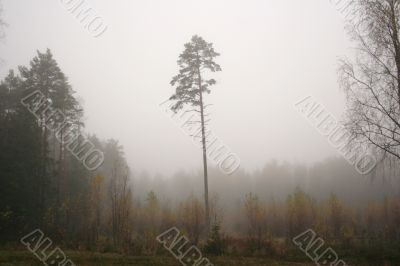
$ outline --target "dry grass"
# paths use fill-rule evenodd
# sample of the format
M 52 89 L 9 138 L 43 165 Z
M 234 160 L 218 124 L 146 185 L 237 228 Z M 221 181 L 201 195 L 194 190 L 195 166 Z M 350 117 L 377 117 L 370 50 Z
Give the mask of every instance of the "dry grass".
M 109 253 L 103 254 L 97 253 L 69 251 L 65 254 L 78 266 L 106 266 L 115 265 L 156 266 L 181 266 L 180 262 L 171 256 L 158 256 L 154 257 L 146 256 L 126 256 Z M 301 263 L 282 261 L 278 261 L 265 258 L 226 257 L 209 257 L 210 261 L 216 266 L 312 266 L 317 264 L 310 262 Z M 35 266 L 44 265 L 32 254 L 26 251 L 0 251 L 0 266 Z M 349 265 L 378 266 L 386 266 L 399 265 L 397 264 L 390 264 L 382 262 L 357 262 L 355 263 L 349 263 Z

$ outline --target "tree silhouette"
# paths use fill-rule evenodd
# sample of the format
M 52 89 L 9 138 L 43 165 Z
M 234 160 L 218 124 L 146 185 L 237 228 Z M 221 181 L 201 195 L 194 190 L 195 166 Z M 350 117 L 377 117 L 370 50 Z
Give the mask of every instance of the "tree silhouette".
M 357 45 L 357 60 L 343 60 L 340 70 L 340 76 L 341 84 L 347 95 L 348 108 L 347 113 L 347 127 L 353 138 L 353 142 L 372 149 L 378 154 L 383 154 L 382 158 L 388 156 L 398 163 L 400 159 L 400 124 L 399 120 L 400 114 L 400 41 L 399 37 L 400 31 L 400 2 L 396 0 L 358 0 L 352 2 L 350 6 L 356 15 L 356 20 L 350 21 L 348 27 L 350 35 Z
M 205 209 L 206 229 L 209 230 L 210 226 L 210 216 L 208 196 L 208 183 L 206 137 L 206 131 L 205 110 L 207 106 L 204 103 L 203 93 L 210 93 L 210 87 L 216 84 L 215 79 L 206 79 L 203 77 L 204 71 L 208 70 L 212 72 L 221 71 L 221 67 L 213 61 L 219 54 L 215 52 L 212 43 L 208 43 L 202 38 L 196 35 L 192 37 L 191 42 L 185 44 L 185 50 L 179 57 L 178 64 L 180 68 L 179 74 L 174 77 L 171 82 L 171 86 L 176 86 L 176 92 L 169 99 L 176 102 L 171 108 L 175 113 L 187 105 L 195 108 L 189 111 L 197 112 L 200 116 L 200 121 L 194 121 L 200 123 L 201 127 L 201 138 L 203 154 L 204 183 L 205 189 Z

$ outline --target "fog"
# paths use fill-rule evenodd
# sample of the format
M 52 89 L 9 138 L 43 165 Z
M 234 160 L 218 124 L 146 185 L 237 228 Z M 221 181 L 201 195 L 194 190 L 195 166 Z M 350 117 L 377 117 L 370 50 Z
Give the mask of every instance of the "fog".
M 212 1 L 176 0 L 117 1 L 95 0 L 0 0 L 0 265 L 36 265 L 40 261 L 47 265 L 178 265 L 299 265 L 400 265 L 400 53 L 400 0 L 287 0 Z
M 344 95 L 337 84 L 337 70 L 338 58 L 352 55 L 352 46 L 344 29 L 344 17 L 330 1 L 307 0 L 301 1 L 210 1 L 177 0 L 165 1 L 108 1 L 104 0 L 88 1 L 109 26 L 99 38 L 94 38 L 86 32 L 81 24 L 66 10 L 61 1 L 3 0 L 4 19 L 9 25 L 6 29 L 6 39 L 0 44 L 1 56 L 4 61 L 0 73 L 2 79 L 10 69 L 15 69 L 20 65 L 27 65 L 36 52 L 50 48 L 55 58 L 82 102 L 85 110 L 86 132 L 94 133 L 101 139 L 116 138 L 123 146 L 128 163 L 134 172 L 169 175 L 181 170 L 196 172 L 202 168 L 201 151 L 159 108 L 159 104 L 170 97 L 174 89 L 169 83 L 178 70 L 176 60 L 191 36 L 197 34 L 212 43 L 221 56 L 217 59 L 223 70 L 215 75 L 217 83 L 206 100 L 212 104 L 210 128 L 241 160 L 241 170 L 252 171 L 264 168 L 265 164 L 273 159 L 295 163 L 313 163 L 321 161 L 325 158 L 339 155 L 319 133 L 294 109 L 294 103 L 311 94 L 340 120 L 344 110 Z

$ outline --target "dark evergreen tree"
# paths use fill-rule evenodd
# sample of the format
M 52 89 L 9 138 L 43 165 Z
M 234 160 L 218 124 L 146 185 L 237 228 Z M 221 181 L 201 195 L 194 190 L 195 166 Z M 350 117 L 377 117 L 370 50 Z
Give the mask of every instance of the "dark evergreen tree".
M 200 121 L 199 121 L 201 128 L 201 139 L 203 151 L 203 166 L 204 174 L 206 226 L 208 231 L 210 227 L 210 217 L 208 193 L 208 180 L 207 157 L 207 149 L 205 111 L 206 106 L 204 102 L 204 93 L 210 93 L 210 87 L 216 84 L 215 79 L 204 79 L 204 72 L 207 70 L 212 72 L 221 71 L 221 67 L 213 60 L 220 54 L 214 51 L 213 43 L 208 43 L 202 38 L 196 35 L 192 37 L 191 42 L 185 44 L 185 50 L 179 57 L 178 64 L 180 68 L 179 74 L 174 77 L 171 82 L 171 86 L 176 86 L 176 92 L 169 98 L 176 103 L 171 107 L 175 113 L 187 105 L 194 107 L 196 112 L 200 113 Z
M 23 83 L 20 77 L 16 76 L 12 70 L 9 74 L 1 83 L 0 88 L 0 166 L 0 234 L 4 240 L 9 239 L 21 234 L 27 229 L 32 227 L 39 226 L 44 213 L 44 208 L 40 197 L 41 189 L 40 184 L 36 181 L 40 179 L 41 155 L 41 148 L 39 140 L 41 136 L 41 132 L 34 117 L 20 103 L 21 96 L 23 93 Z
M 215 221 L 211 229 L 211 232 L 205 248 L 207 253 L 218 256 L 223 254 L 224 243 L 221 237 L 221 227 L 219 222 L 215 220 Z

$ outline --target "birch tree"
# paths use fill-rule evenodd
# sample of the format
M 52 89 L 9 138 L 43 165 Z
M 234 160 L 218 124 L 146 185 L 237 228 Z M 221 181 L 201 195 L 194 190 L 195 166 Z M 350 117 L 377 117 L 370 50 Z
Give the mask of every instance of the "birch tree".
M 400 159 L 400 42 L 399 38 L 400 22 L 400 0 L 356 0 L 351 3 L 353 18 L 347 23 L 347 28 L 352 39 L 357 45 L 356 56 L 354 60 L 343 60 L 340 69 L 340 77 L 341 85 L 346 93 L 348 106 L 346 120 L 346 124 L 355 142 L 374 151 L 384 159 L 388 157 L 395 161 L 397 166 Z

